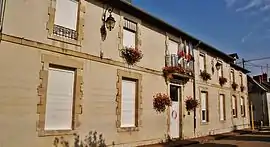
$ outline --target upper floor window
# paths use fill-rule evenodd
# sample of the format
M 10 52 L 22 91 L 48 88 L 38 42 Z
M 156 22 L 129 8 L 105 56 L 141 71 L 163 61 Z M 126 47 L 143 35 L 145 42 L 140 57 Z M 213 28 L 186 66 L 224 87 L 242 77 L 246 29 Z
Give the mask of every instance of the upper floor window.
M 58 36 L 60 36 L 72 39 L 77 39 L 78 36 L 77 29 L 78 12 L 79 4 L 78 0 L 56 0 L 55 16 L 54 21 L 53 33 Z
M 221 62 L 219 62 L 219 66 L 217 70 L 218 70 L 218 77 L 223 77 L 223 66 Z
M 230 77 L 232 83 L 235 82 L 234 70 L 232 69 L 231 68 Z
M 169 40 L 168 50 L 169 50 L 170 57 L 171 61 L 170 59 L 171 63 L 169 64 L 172 66 L 177 66 L 178 64 L 178 58 L 179 58 L 177 54 L 178 52 L 178 48 L 179 44 L 176 42 L 172 40 Z
M 241 72 L 239 75 L 240 80 L 240 84 L 243 85 L 243 76 Z
M 126 19 L 124 21 L 123 39 L 123 45 L 124 47 L 128 47 L 135 48 L 136 46 L 136 38 L 137 24 L 133 22 Z
M 206 61 L 205 54 L 201 53 L 200 52 L 199 60 L 200 70 L 201 72 L 206 70 Z
M 4 0 L 0 0 L 0 31 L 1 29 L 3 17 L 3 9 L 4 5 L 2 4 L 4 4 Z

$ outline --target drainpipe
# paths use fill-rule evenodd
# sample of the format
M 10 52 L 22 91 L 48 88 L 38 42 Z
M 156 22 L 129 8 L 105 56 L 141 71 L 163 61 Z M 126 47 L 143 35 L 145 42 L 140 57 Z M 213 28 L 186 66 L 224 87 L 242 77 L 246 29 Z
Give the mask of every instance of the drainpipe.
M 195 47 L 194 45 L 193 52 L 194 59 L 193 64 L 193 71 L 194 75 L 193 84 L 193 95 L 194 95 L 193 99 L 196 100 L 196 87 L 195 72 L 195 62 L 194 49 L 195 49 L 200 45 L 201 41 L 199 41 Z M 195 136 L 197 126 L 196 123 L 196 108 L 194 108 L 194 128 L 193 132 L 194 130 L 194 134 Z

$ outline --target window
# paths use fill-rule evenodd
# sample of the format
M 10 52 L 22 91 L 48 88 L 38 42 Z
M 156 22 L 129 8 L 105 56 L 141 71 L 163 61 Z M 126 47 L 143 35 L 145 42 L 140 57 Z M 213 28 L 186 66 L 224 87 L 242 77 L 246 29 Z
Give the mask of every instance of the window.
M 219 97 L 219 108 L 220 116 L 220 120 L 223 121 L 226 119 L 226 115 L 225 111 L 226 113 L 225 108 L 225 95 L 224 94 L 220 94 Z
M 243 77 L 241 72 L 239 75 L 240 80 L 240 84 L 243 85 Z
M 230 78 L 232 83 L 235 82 L 234 70 L 232 69 L 230 74 Z
M 233 117 L 237 117 L 237 101 L 236 96 L 232 96 L 232 111 Z
M 221 62 L 219 62 L 220 64 L 220 68 L 218 70 L 218 77 L 223 77 L 223 66 Z
M 76 128 L 80 126 L 79 115 L 82 114 L 82 107 L 81 103 L 82 93 L 82 83 L 83 63 L 79 61 L 65 57 L 61 57 L 43 54 L 41 58 L 42 68 L 39 75 L 40 81 L 40 85 L 38 86 L 38 90 L 39 100 L 37 106 L 37 111 L 39 118 L 37 126 L 38 134 L 40 136 L 46 136 L 73 134 Z
M 137 122 L 136 117 L 137 114 L 136 109 L 137 111 L 136 105 L 137 107 L 136 100 L 137 100 L 136 96 L 137 90 L 136 92 L 137 82 L 132 80 L 127 79 L 123 79 L 122 82 L 122 90 L 121 97 L 122 95 L 121 104 L 121 127 L 135 127 L 137 126 Z
M 50 67 L 49 70 L 48 80 L 47 95 L 46 101 L 45 120 L 45 126 L 44 130 L 72 130 L 73 128 L 73 123 L 72 125 L 73 117 L 73 100 L 74 90 L 73 92 L 74 86 L 74 74 L 75 74 L 73 70 L 67 70 L 58 68 L 54 68 Z
M 78 12 L 79 4 L 78 0 L 56 0 L 56 7 L 55 12 L 54 25 L 53 32 L 55 35 L 64 37 L 72 39 L 77 39 L 77 28 Z
M 177 66 L 178 64 L 178 54 L 177 56 L 178 48 L 178 43 L 174 41 L 170 40 L 169 41 L 169 47 L 168 47 L 170 55 L 171 61 L 170 59 L 171 63 L 170 65 L 173 66 Z
M 123 45 L 124 47 L 128 47 L 135 48 L 136 46 L 136 32 L 137 24 L 128 20 L 125 19 L 124 22 L 123 38 Z
M 204 91 L 202 91 L 201 94 L 201 121 L 204 123 L 209 121 L 209 117 L 208 106 L 208 93 Z
M 116 123 L 117 129 L 118 132 L 122 132 L 129 131 L 127 132 L 134 131 L 138 131 L 141 126 L 141 122 L 142 122 L 141 118 L 140 113 L 142 109 L 142 101 L 141 92 L 142 87 L 141 83 L 142 79 L 142 75 L 138 73 L 134 72 L 126 71 L 118 69 L 117 72 L 118 79 L 117 84 L 117 93 L 118 93 L 116 98 L 117 100 L 117 119 Z
M 241 112 L 241 116 L 244 117 L 245 117 L 245 102 L 244 97 L 241 97 L 240 102 Z
M 3 11 L 2 13 L 3 9 L 3 1 L 5 0 L 0 0 L 0 27 L 2 23 L 2 17 Z
M 199 60 L 200 70 L 201 72 L 206 70 L 205 56 L 205 54 L 201 53 L 200 52 Z

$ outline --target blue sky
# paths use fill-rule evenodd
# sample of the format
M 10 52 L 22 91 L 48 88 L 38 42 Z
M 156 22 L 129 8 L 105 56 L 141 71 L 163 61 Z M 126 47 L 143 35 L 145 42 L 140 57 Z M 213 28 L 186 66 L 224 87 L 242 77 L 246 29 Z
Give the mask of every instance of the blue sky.
M 227 53 L 232 53 L 237 52 L 240 58 L 251 59 L 265 57 L 270 57 L 270 0 L 133 0 L 133 4 L 155 16 L 177 27 L 195 37 L 205 42 L 214 46 L 220 50 Z M 263 71 L 266 72 L 266 64 L 270 64 L 270 59 L 247 63 L 247 69 L 251 70 L 253 75 L 261 72 L 261 67 L 253 67 L 256 65 L 264 66 Z

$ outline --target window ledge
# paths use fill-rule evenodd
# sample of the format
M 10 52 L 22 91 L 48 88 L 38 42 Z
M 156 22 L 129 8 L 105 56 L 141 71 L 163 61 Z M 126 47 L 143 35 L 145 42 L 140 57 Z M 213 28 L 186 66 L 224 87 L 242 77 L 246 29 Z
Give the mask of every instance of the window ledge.
M 59 36 L 57 36 L 53 34 L 52 35 L 48 35 L 48 38 L 54 40 L 69 44 L 79 46 L 81 46 L 81 41 L 71 39 Z
M 119 127 L 121 128 L 117 128 L 117 132 L 132 132 L 139 131 L 139 127 Z
M 38 136 L 40 137 L 53 136 L 58 136 L 69 135 L 73 135 L 77 133 L 77 131 L 73 130 L 41 130 L 38 132 Z
M 201 122 L 201 125 L 209 125 L 209 122 Z

